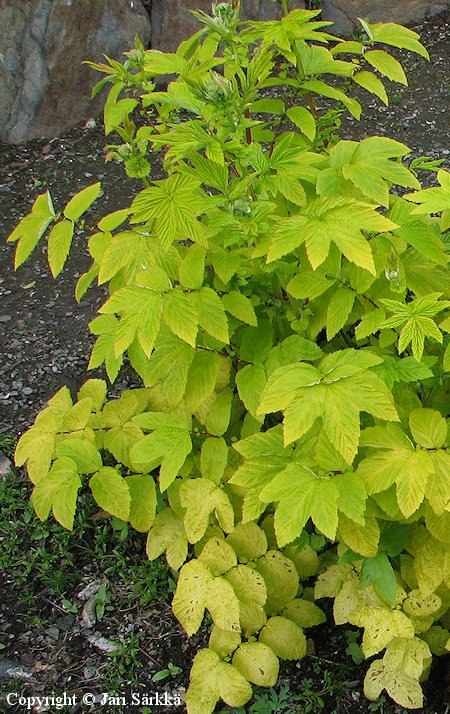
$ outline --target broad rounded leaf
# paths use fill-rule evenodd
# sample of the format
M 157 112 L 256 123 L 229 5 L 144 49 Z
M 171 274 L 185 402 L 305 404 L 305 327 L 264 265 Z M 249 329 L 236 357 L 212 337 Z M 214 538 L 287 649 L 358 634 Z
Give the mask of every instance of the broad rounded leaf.
M 270 687 L 274 686 L 278 678 L 279 667 L 279 663 L 278 659 L 272 650 L 267 645 L 257 642 L 241 644 L 233 656 L 232 662 L 233 666 L 244 676 L 246 680 L 259 686 Z
M 89 484 L 94 498 L 100 507 L 112 515 L 118 518 L 126 521 L 129 517 L 131 500 L 130 492 L 125 480 L 115 468 L 109 467 L 102 467 L 98 472 L 91 477 Z
M 264 579 L 256 570 L 245 565 L 240 565 L 230 570 L 225 576 L 229 583 L 232 585 L 236 595 L 241 603 L 257 606 L 261 606 L 265 605 L 267 598 L 267 591 Z
M 221 659 L 226 657 L 236 650 L 241 643 L 241 637 L 240 633 L 234 631 L 224 630 L 216 625 L 213 625 L 208 643 L 208 647 L 218 654 Z
M 256 564 L 256 570 L 263 576 L 267 591 L 267 598 L 266 609 L 269 613 L 282 611 L 288 602 L 295 598 L 299 587 L 298 575 L 294 563 L 277 551 L 271 550 L 266 553 L 266 555 L 259 559 Z
M 227 540 L 233 548 L 239 560 L 244 563 L 248 561 L 255 560 L 264 555 L 267 550 L 267 539 L 263 530 L 253 521 L 243 523 L 239 523 L 234 531 L 227 536 Z
M 239 617 L 239 602 L 233 588 L 227 580 L 223 577 L 215 577 L 212 581 L 208 581 L 205 585 L 204 598 L 205 596 L 205 607 L 207 607 L 214 622 L 222 629 L 231 631 L 240 632 Z
M 157 498 L 155 484 L 152 476 L 136 474 L 125 478 L 131 497 L 131 502 L 129 520 L 133 528 L 140 532 L 147 532 L 153 524 L 156 512 Z
M 303 658 L 306 654 L 307 650 L 307 645 L 306 638 L 301 628 L 293 621 L 282 616 L 270 617 L 259 634 L 258 641 L 268 645 L 277 656 L 283 659 L 296 660 Z
M 296 598 L 287 604 L 286 608 L 283 610 L 282 615 L 296 623 L 301 628 L 307 628 L 323 624 L 326 620 L 326 615 L 314 602 L 300 598 Z
M 94 473 L 102 467 L 102 460 L 99 452 L 91 442 L 84 439 L 72 438 L 60 442 L 56 448 L 56 454 L 58 458 L 63 457 L 67 457 L 73 460 L 76 464 L 79 473 L 84 474 Z
M 412 435 L 416 442 L 422 447 L 428 449 L 438 449 L 442 447 L 446 441 L 448 428 L 445 418 L 436 410 L 425 408 L 421 408 L 411 411 L 409 418 L 409 423 Z
M 237 563 L 236 555 L 232 547 L 223 538 L 215 537 L 211 537 L 206 543 L 198 557 L 198 559 L 209 567 L 213 575 L 218 576 L 231 570 Z
M 206 603 L 208 588 L 214 579 L 208 567 L 197 560 L 192 560 L 184 565 L 181 570 L 172 604 L 172 608 L 175 615 L 189 636 L 197 632 L 202 622 Z

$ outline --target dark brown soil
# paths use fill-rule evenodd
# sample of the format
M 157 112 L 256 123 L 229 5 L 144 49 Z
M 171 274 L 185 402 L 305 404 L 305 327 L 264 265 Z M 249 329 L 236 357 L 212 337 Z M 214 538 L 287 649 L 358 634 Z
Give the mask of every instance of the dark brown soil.
M 84 379 L 92 340 L 86 327 L 104 297 L 98 289 L 91 290 L 78 306 L 72 295 L 77 277 L 90 265 L 85 243 L 91 226 L 105 213 L 128 205 L 132 196 L 140 190 L 139 183 L 126 177 L 121 166 L 103 161 L 105 141 L 100 121 L 93 127 L 79 126 L 60 138 L 34 141 L 19 147 L 0 146 L 0 403 L 0 435 L 19 434 L 31 423 L 48 398 L 63 383 L 75 390 Z M 62 561 L 54 549 L 54 533 L 59 527 L 52 524 L 37 525 L 28 506 L 21 501 L 11 513 L 11 522 L 24 521 L 19 530 L 29 567 L 15 553 L 10 556 L 15 565 L 4 574 L 0 612 L 5 648 L 1 651 L 0 676 L 4 678 L 4 693 L 15 691 L 27 697 L 66 692 L 80 698 L 85 692 L 105 693 L 111 685 L 111 658 L 86 636 L 95 634 L 125 645 L 118 666 L 123 668 L 118 694 L 181 691 L 187 686 L 190 662 L 203 635 L 187 640 L 171 614 L 166 584 L 159 587 L 160 596 L 144 604 L 130 594 L 134 566 L 145 560 L 143 537 L 132 534 L 122 544 L 110 524 L 103 524 L 108 551 L 93 561 L 92 554 L 98 547 L 98 522 L 90 520 L 91 514 L 86 512 L 84 524 L 70 539 Z M 415 26 L 431 54 L 431 64 L 414 56 L 406 61 L 410 87 L 391 86 L 391 106 L 370 100 L 360 124 L 347 117 L 342 128 L 344 138 L 360 138 L 374 134 L 391 136 L 409 145 L 414 155 L 445 159 L 445 167 L 450 167 L 450 14 L 445 14 Z M 388 700 L 374 710 L 361 695 L 365 665 L 357 667 L 345 652 L 348 643 L 345 630 L 324 626 L 311 632 L 310 653 L 302 662 L 284 668 L 281 680 L 291 692 L 322 691 L 323 706 L 316 697 L 299 705 L 301 712 L 355 714 L 378 711 L 387 714 L 400 714 L 401 709 Z M 101 179 L 105 194 L 87 217 L 85 229 L 77 232 L 74 250 L 61 276 L 54 282 L 49 273 L 43 245 L 19 271 L 13 272 L 13 248 L 3 242 L 20 218 L 27 213 L 37 196 L 49 188 L 58 210 L 74 192 Z M 82 624 L 83 603 L 78 596 L 83 587 L 99 580 L 107 583 L 110 607 L 92 629 Z M 424 714 L 448 713 L 448 664 L 441 657 L 425 686 L 426 704 Z M 98 703 L 92 708 L 66 707 L 65 712 L 96 711 L 114 714 L 146 711 L 141 707 L 110 702 L 102 706 Z M 182 672 L 155 685 L 150 678 L 172 662 Z M 28 490 L 24 475 L 10 476 L 6 488 Z M 26 712 L 26 705 L 1 703 L 0 712 Z M 130 382 L 126 371 L 114 388 L 118 392 Z M 31 707 L 32 712 L 57 711 L 56 705 Z M 154 157 L 154 179 L 162 176 L 158 157 Z M 62 606 L 61 595 L 75 607 L 72 613 Z M 148 711 L 164 711 L 163 707 L 150 705 Z M 28 533 L 41 535 L 32 542 Z M 161 582 L 167 581 L 162 565 Z M 125 566 L 115 566 L 122 557 Z M 265 708 L 267 712 L 287 709 Z M 122 575 L 130 572 L 129 583 Z

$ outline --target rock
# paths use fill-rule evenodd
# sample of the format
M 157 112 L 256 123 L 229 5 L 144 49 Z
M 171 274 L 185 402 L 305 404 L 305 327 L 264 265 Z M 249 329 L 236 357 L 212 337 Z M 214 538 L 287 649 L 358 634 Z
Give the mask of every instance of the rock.
M 0 451 L 0 478 L 9 476 L 12 472 L 12 464 L 10 460 Z
M 175 51 L 181 41 L 198 31 L 201 25 L 188 10 L 200 10 L 210 15 L 212 4 L 211 0 L 172 0 L 152 0 L 152 11 L 151 15 L 152 27 L 152 47 L 164 51 Z M 281 16 L 281 4 L 275 3 L 271 0 L 243 0 L 241 16 L 243 19 L 262 20 L 276 19 Z M 289 3 L 290 9 L 305 8 L 305 0 L 295 0 Z
M 141 0 L 22 0 L 3 0 L 0 4 L 0 140 L 7 143 L 19 143 L 35 137 L 52 137 L 83 119 L 90 119 L 101 106 L 100 98 L 92 100 L 90 95 L 92 86 L 102 77 L 81 62 L 87 59 L 102 62 L 104 53 L 111 57 L 120 58 L 123 52 L 133 47 L 136 34 L 147 45 L 150 39 L 150 20 Z
M 329 31 L 340 36 L 349 36 L 361 27 L 357 19 L 359 17 L 368 20 L 372 23 L 387 22 L 404 24 L 422 20 L 427 15 L 435 15 L 447 9 L 450 5 L 450 0 L 326 0 L 322 0 L 322 19 L 333 22 L 334 26 Z

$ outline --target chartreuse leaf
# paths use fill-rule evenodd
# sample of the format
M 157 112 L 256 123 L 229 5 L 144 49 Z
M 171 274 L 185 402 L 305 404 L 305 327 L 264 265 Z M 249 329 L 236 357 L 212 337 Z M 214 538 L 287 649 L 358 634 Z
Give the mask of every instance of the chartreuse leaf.
M 121 288 L 114 293 L 98 311 L 109 316 L 116 312 L 121 318 L 119 322 L 114 325 L 114 355 L 117 359 L 132 343 L 136 336 L 142 348 L 148 357 L 152 351 L 159 331 L 162 311 L 161 295 L 150 288 L 136 286 Z
M 187 375 L 187 381 L 184 399 L 191 412 L 195 413 L 199 406 L 202 404 L 213 394 L 219 372 L 220 364 L 220 358 L 218 354 L 212 351 L 204 350 L 196 350 Z
M 375 557 L 377 553 L 380 536 L 380 530 L 377 518 L 373 515 L 369 513 L 365 513 L 364 525 L 349 518 L 343 513 L 339 514 L 338 530 L 340 540 L 352 550 L 365 557 Z
M 331 539 L 335 538 L 338 521 L 338 503 L 339 493 L 332 479 L 320 477 L 300 464 L 289 464 L 285 470 L 273 478 L 270 484 L 264 487 L 261 493 L 261 499 L 266 502 L 278 502 L 275 514 L 275 529 L 278 545 L 281 547 L 295 540 L 300 534 L 310 516 L 318 529 Z
M 76 194 L 66 205 L 63 211 L 65 217 L 71 221 L 77 221 L 90 207 L 98 197 L 101 191 L 101 182 L 96 183 L 87 187 Z
M 377 431 L 368 429 L 364 436 L 364 443 L 368 443 L 373 433 L 378 441 L 376 445 L 380 448 L 374 455 L 362 460 L 358 466 L 357 473 L 363 480 L 368 493 L 373 494 L 388 490 L 395 482 L 397 503 L 403 515 L 407 518 L 417 510 L 423 501 L 429 476 L 433 471 L 433 461 L 431 455 L 420 449 L 416 450 L 413 445 L 399 429 L 395 428 L 388 429 L 379 427 Z
M 78 401 L 79 400 L 89 397 L 92 399 L 94 411 L 100 411 L 102 408 L 106 398 L 107 390 L 107 386 L 105 381 L 100 379 L 90 379 L 81 386 L 77 394 Z
M 253 635 L 261 630 L 267 620 L 267 616 L 264 608 L 260 606 L 251 605 L 240 602 L 240 623 L 242 631 L 246 637 Z
M 304 134 L 313 142 L 316 134 L 316 122 L 310 111 L 303 107 L 297 106 L 289 109 L 286 113 L 289 118 L 300 130 Z
M 448 429 L 445 418 L 436 410 L 425 408 L 420 408 L 412 411 L 409 416 L 409 424 L 412 435 L 418 445 L 427 449 L 438 449 L 442 447 L 446 441 Z
M 211 514 L 216 515 L 222 528 L 228 533 L 234 529 L 234 513 L 227 494 L 212 481 L 206 478 L 184 479 L 180 491 L 180 498 L 181 504 L 186 510 L 184 524 L 189 542 L 195 543 L 201 539 L 206 532 Z
M 70 438 L 59 443 L 56 448 L 56 454 L 57 458 L 67 457 L 73 460 L 76 464 L 78 473 L 83 474 L 93 473 L 102 467 L 102 460 L 99 452 L 92 443 L 84 439 L 74 438 Z
M 401 25 L 392 23 L 386 23 L 374 24 L 366 23 L 369 29 L 373 40 L 388 45 L 408 50 L 417 53 L 426 59 L 430 59 L 428 53 L 425 47 L 419 41 L 421 35 Z
M 204 247 L 193 244 L 188 250 L 184 258 L 179 267 L 179 272 L 180 282 L 183 287 L 187 289 L 200 289 L 203 283 L 205 266 L 205 258 L 206 252 Z
M 402 608 L 405 613 L 414 617 L 424 617 L 435 613 L 442 607 L 442 600 L 437 594 L 431 593 L 425 596 L 419 589 L 413 589 L 408 593 L 408 597 L 402 602 Z
M 365 60 L 381 73 L 389 79 L 407 86 L 408 83 L 403 69 L 400 63 L 396 59 L 386 52 L 382 50 L 370 50 L 364 53 Z
M 129 518 L 131 501 L 130 491 L 126 482 L 117 469 L 108 466 L 104 466 L 90 478 L 89 484 L 94 498 L 100 507 L 112 515 L 126 522 Z
M 181 518 L 177 516 L 175 512 L 169 508 L 166 508 L 156 515 L 154 522 L 149 532 L 146 545 L 147 556 L 151 560 L 157 559 L 165 551 L 168 564 L 175 570 L 179 570 L 182 565 L 185 561 L 187 556 L 188 542 L 185 534 L 183 522 Z
M 275 654 L 282 659 L 288 659 L 297 660 L 302 658 L 306 655 L 307 647 L 306 638 L 301 628 L 293 621 L 282 616 L 274 616 L 269 619 L 260 632 L 258 637 L 258 641 L 268 645 Z
M 252 689 L 249 683 L 235 667 L 222 661 L 217 653 L 211 648 L 201 650 L 195 657 L 190 676 L 190 684 L 185 697 L 188 714 L 211 714 L 219 698 L 222 698 L 230 707 L 241 707 L 252 697 Z
M 37 422 L 20 437 L 15 450 L 14 459 L 16 466 L 21 466 L 26 463 L 29 477 L 32 483 L 36 484 L 48 474 L 54 453 L 55 445 L 55 439 L 60 423 L 60 419 L 53 415 L 53 419 L 46 419 L 46 422 L 39 425 Z
M 239 602 L 232 586 L 226 578 L 218 576 L 206 584 L 205 597 L 205 605 L 209 612 L 214 622 L 222 629 L 231 631 L 240 632 L 239 617 Z
M 263 576 L 267 591 L 266 612 L 273 613 L 279 612 L 296 596 L 299 586 L 298 574 L 293 563 L 278 551 L 274 550 L 269 550 L 263 557 L 259 558 L 255 565 L 256 570 Z
M 155 484 L 153 478 L 149 475 L 134 474 L 126 477 L 125 481 L 130 493 L 131 499 L 129 521 L 133 528 L 140 532 L 148 532 L 154 521 L 156 513 L 157 498 Z
M 361 231 L 369 232 L 382 232 L 395 229 L 397 225 L 377 212 L 375 206 L 357 201 L 351 198 L 317 198 L 311 201 L 296 215 L 279 221 L 272 240 L 267 257 L 269 263 L 294 250 L 304 243 L 311 266 L 315 270 L 327 259 L 332 243 L 352 262 L 371 273 L 376 274 L 371 247 Z
M 282 612 L 283 617 L 290 619 L 297 624 L 299 628 L 306 628 L 320 625 L 326 621 L 326 615 L 316 604 L 308 600 L 297 598 L 287 604 L 286 608 Z
M 424 595 L 428 595 L 436 590 L 444 580 L 449 580 L 450 560 L 448 546 L 429 536 L 420 545 L 414 553 L 414 571 L 421 591 Z
M 364 681 L 364 694 L 370 700 L 376 700 L 384 689 L 400 706 L 409 708 L 418 709 L 423 706 L 423 696 L 419 681 L 423 671 L 428 667 L 431 657 L 428 645 L 421 639 L 416 637 L 412 639 L 399 638 L 388 644 L 384 657 L 376 660 L 371 664 Z
M 218 485 L 222 480 L 228 461 L 228 447 L 225 441 L 222 437 L 216 438 L 212 437 L 205 440 L 201 449 L 201 456 L 200 465 L 202 476 L 206 479 L 212 481 Z
M 350 578 L 354 579 L 354 574 L 352 566 L 348 563 L 338 563 L 330 566 L 322 573 L 317 578 L 314 590 L 314 597 L 318 599 L 326 597 L 336 597 L 339 593 L 344 583 Z
M 69 254 L 73 236 L 74 226 L 72 221 L 65 220 L 59 222 L 54 225 L 48 237 L 48 261 L 53 277 L 57 277 L 63 268 Z
M 255 417 L 262 393 L 266 383 L 266 374 L 264 366 L 259 363 L 252 365 L 247 365 L 236 373 L 236 383 L 240 399 L 244 404 L 251 415 Z
M 320 561 L 316 552 L 308 543 L 302 546 L 300 540 L 300 544 L 294 543 L 283 550 L 283 554 L 291 560 L 295 565 L 300 578 L 310 577 L 317 574 L 321 568 Z
M 404 198 L 420 205 L 414 208 L 413 213 L 418 214 L 423 214 L 436 213 L 450 209 L 450 173 L 441 169 L 437 174 L 437 178 L 440 186 L 421 190 L 411 194 L 407 194 Z
M 93 348 L 88 366 L 88 369 L 94 369 L 105 363 L 107 375 L 111 382 L 114 382 L 122 365 L 123 359 L 123 355 L 115 356 L 115 335 L 119 322 L 113 315 L 101 315 L 93 320 L 89 325 L 89 330 L 95 335 L 99 335 Z
M 438 450 L 431 454 L 434 467 L 433 472 L 430 476 L 427 484 L 426 495 L 429 502 L 434 511 L 437 515 L 441 515 L 444 509 L 449 510 L 450 496 L 450 454 L 443 450 Z
M 388 105 L 388 97 L 383 83 L 373 72 L 363 71 L 353 74 L 352 78 L 354 82 L 365 89 L 369 92 L 379 97 L 385 105 Z
M 249 642 L 241 644 L 234 654 L 232 660 L 233 665 L 244 677 L 248 681 L 259 686 L 270 687 L 274 686 L 278 678 L 279 666 L 278 658 L 270 647 L 260 642 Z
M 159 482 L 161 491 L 165 491 L 174 480 L 178 474 L 192 448 L 190 433 L 183 422 L 178 420 L 174 422 L 148 420 L 158 415 L 146 413 L 132 418 L 134 423 L 145 428 L 154 428 L 153 432 L 140 439 L 130 450 L 130 459 L 135 469 L 147 473 L 160 465 Z
M 229 339 L 228 330 L 228 321 L 226 317 L 224 306 L 218 294 L 212 289 L 208 287 L 202 287 L 196 294 L 196 298 L 198 314 L 198 323 L 203 330 L 213 337 L 222 342 L 228 343 Z
M 178 289 L 174 289 L 163 296 L 163 318 L 166 324 L 176 336 L 185 341 L 195 348 L 199 317 L 196 305 L 190 295 Z
M 237 565 L 237 560 L 236 555 L 232 547 L 222 538 L 214 536 L 207 541 L 198 557 L 199 560 L 207 565 L 214 576 L 218 576 L 228 572 Z
M 208 642 L 208 647 L 218 654 L 221 659 L 225 658 L 233 652 L 241 643 L 241 635 L 237 632 L 223 630 L 216 625 L 213 625 Z
M 392 395 L 383 382 L 365 367 L 370 367 L 372 358 L 378 363 L 378 359 L 367 352 L 365 357 L 360 350 L 356 358 L 356 351 L 344 350 L 325 357 L 317 368 L 300 363 L 279 368 L 269 378 L 261 399 L 258 415 L 283 410 L 284 414 L 283 430 L 284 434 L 284 443 L 288 444 L 304 436 L 317 419 L 321 417 L 323 430 L 331 443 L 348 463 L 352 463 L 358 447 L 360 430 L 359 413 L 365 411 L 381 419 L 397 421 L 398 417 L 392 399 Z M 361 361 L 367 357 L 367 363 Z
M 191 560 L 182 567 L 178 578 L 176 591 L 172 603 L 172 608 L 175 615 L 189 636 L 197 632 L 202 622 L 206 605 L 208 587 L 213 583 L 214 578 L 208 567 L 203 563 L 197 560 Z
M 39 481 L 33 490 L 32 497 L 32 503 L 37 515 L 42 521 L 47 519 L 51 508 L 55 519 L 66 529 L 72 530 L 78 490 L 81 486 L 81 482 L 75 461 L 68 457 L 64 456 L 56 459 L 47 475 Z
M 263 530 L 253 521 L 239 523 L 236 527 L 234 531 L 227 536 L 227 540 L 233 548 L 240 562 L 244 563 L 258 559 L 266 553 L 268 545 L 266 536 Z
M 51 197 L 49 191 L 36 199 L 33 205 L 31 212 L 22 219 L 7 239 L 10 242 L 18 241 L 16 248 L 14 266 L 16 270 L 27 259 L 34 249 L 52 221 L 56 219 Z
M 204 228 L 197 219 L 202 210 L 201 198 L 202 194 L 199 189 L 200 181 L 191 176 L 184 174 L 174 174 L 168 178 L 160 181 L 155 181 L 153 185 L 139 193 L 132 203 L 131 210 L 132 215 L 131 223 L 139 223 L 154 220 L 157 235 L 164 249 L 169 248 L 175 238 L 189 239 L 196 243 L 204 244 Z
M 252 305 L 249 299 L 244 295 L 238 291 L 233 291 L 224 294 L 221 299 L 225 310 L 246 324 L 253 326 L 257 326 L 257 319 Z
M 228 582 L 231 584 L 238 599 L 241 604 L 256 606 L 264 606 L 267 599 L 267 589 L 262 575 L 252 568 L 248 566 L 240 564 L 227 572 L 225 576 Z
M 331 297 L 327 311 L 327 320 L 326 324 L 327 334 L 327 340 L 329 341 L 344 327 L 348 320 L 350 314 L 352 310 L 356 295 L 354 291 L 343 286 L 338 288 Z
M 350 623 L 359 627 L 364 627 L 364 633 L 362 643 L 362 649 L 366 658 L 373 656 L 385 648 L 390 642 L 396 638 L 412 639 L 414 636 L 414 628 L 409 618 L 403 612 L 385 607 L 362 607 L 350 614 L 349 619 Z
M 231 390 L 224 390 L 216 396 L 209 409 L 207 414 L 205 423 L 208 433 L 219 437 L 223 435 L 227 430 L 230 422 L 233 393 Z

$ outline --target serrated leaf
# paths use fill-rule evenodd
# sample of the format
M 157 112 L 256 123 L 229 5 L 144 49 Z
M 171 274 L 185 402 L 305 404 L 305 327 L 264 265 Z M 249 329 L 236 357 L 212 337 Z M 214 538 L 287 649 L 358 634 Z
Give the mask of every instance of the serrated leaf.
M 409 416 L 409 424 L 412 435 L 418 445 L 426 449 L 438 449 L 442 447 L 446 441 L 448 428 L 445 418 L 436 410 L 425 408 L 420 408 L 412 411 Z
M 327 340 L 330 341 L 345 325 L 352 310 L 356 295 L 355 292 L 345 287 L 339 287 L 330 299 L 327 311 L 327 321 L 326 325 L 327 333 Z
M 340 539 L 353 551 L 365 557 L 376 557 L 380 535 L 380 530 L 378 522 L 374 515 L 365 514 L 365 524 L 361 525 L 349 518 L 342 512 L 339 516 L 338 530 Z
M 141 475 L 135 474 L 126 477 L 125 481 L 130 493 L 131 501 L 129 519 L 131 526 L 140 532 L 148 532 L 154 521 L 156 513 L 157 500 L 155 484 L 153 478 L 149 475 Z
M 388 98 L 385 87 L 379 78 L 371 72 L 364 71 L 353 73 L 352 79 L 355 83 L 367 90 L 369 92 L 379 97 L 385 105 L 388 105 Z
M 216 625 L 213 625 L 208 642 L 208 647 L 218 654 L 221 659 L 223 659 L 232 653 L 241 643 L 241 637 L 240 633 L 236 632 L 223 630 Z
M 197 298 L 198 320 L 200 327 L 205 330 L 208 334 L 222 342 L 228 343 L 229 339 L 228 332 L 228 321 L 226 317 L 225 310 L 221 300 L 217 293 L 212 289 L 208 287 L 203 287 L 196 294 Z
M 230 422 L 233 394 L 231 390 L 225 390 L 216 396 L 209 409 L 206 418 L 206 428 L 209 434 L 216 436 L 222 436 L 227 430 Z
M 236 384 L 238 389 L 239 397 L 252 416 L 256 417 L 256 414 L 262 393 L 266 383 L 266 374 L 264 366 L 259 363 L 252 365 L 247 365 L 236 373 Z
M 280 612 L 286 606 L 288 602 L 295 598 L 299 587 L 298 575 L 295 567 L 293 563 L 279 552 L 274 550 L 269 550 L 264 556 L 258 559 L 255 566 L 257 571 L 261 574 L 264 579 L 267 591 L 266 611 L 270 613 Z
M 54 278 L 60 273 L 64 266 L 70 251 L 73 236 L 74 226 L 72 221 L 63 220 L 54 225 L 48 237 L 48 260 L 51 271 Z
M 241 707 L 251 699 L 253 693 L 252 688 L 245 678 L 233 665 L 221 661 L 218 669 L 219 679 L 218 683 L 220 695 L 225 703 L 232 707 Z
M 260 573 L 245 565 L 241 564 L 228 571 L 225 576 L 227 580 L 232 586 L 237 597 L 240 603 L 253 606 L 264 606 L 267 599 L 267 591 L 264 579 Z
M 100 507 L 112 515 L 122 520 L 127 521 L 129 517 L 131 501 L 130 493 L 125 480 L 115 468 L 104 466 L 95 474 L 90 479 L 89 484 L 94 498 Z
M 390 23 L 381 23 L 379 24 L 368 24 L 373 40 L 381 43 L 408 50 L 417 53 L 426 59 L 430 59 L 426 48 L 420 42 L 420 35 L 410 29 L 398 24 Z
M 92 473 L 98 470 L 102 467 L 102 460 L 100 454 L 93 444 L 87 440 L 75 438 L 61 441 L 56 447 L 56 454 L 57 458 L 67 457 L 74 461 L 80 474 L 87 474 Z
M 259 686 L 273 687 L 278 679 L 279 665 L 278 659 L 272 650 L 267 645 L 257 642 L 249 642 L 241 644 L 234 654 L 232 661 L 233 665 L 245 678 L 248 681 Z
M 212 481 L 218 485 L 222 480 L 228 461 L 228 447 L 224 439 L 220 437 L 218 438 L 209 438 L 204 441 L 201 450 L 200 468 L 203 477 Z
M 80 402 L 83 398 L 91 397 L 94 411 L 99 411 L 101 410 L 105 401 L 107 392 L 107 386 L 105 381 L 100 379 L 90 379 L 81 386 L 77 394 L 77 397 Z
M 351 565 L 347 563 L 345 564 L 339 563 L 328 566 L 324 573 L 320 574 L 317 579 L 314 590 L 314 597 L 318 599 L 326 597 L 336 597 L 340 591 L 343 585 L 349 578 L 353 577 L 353 569 Z
M 264 531 L 254 522 L 250 521 L 245 523 L 239 523 L 234 531 L 227 536 L 227 540 L 233 548 L 241 562 L 256 560 L 267 552 L 267 539 Z
M 201 539 L 205 533 L 209 523 L 210 514 L 216 512 L 219 517 L 220 512 L 225 515 L 227 520 L 231 520 L 231 523 L 224 523 L 227 527 L 227 529 L 232 530 L 233 513 L 231 505 L 227 496 L 223 489 L 218 488 L 212 481 L 204 478 L 197 478 L 184 480 L 180 490 L 180 500 L 183 507 L 187 509 L 184 521 L 186 533 L 190 542 L 195 543 Z
M 312 114 L 304 107 L 297 106 L 289 109 L 286 113 L 289 118 L 300 130 L 304 134 L 313 142 L 316 134 L 316 122 Z
M 363 588 L 373 585 L 386 602 L 391 605 L 395 603 L 397 588 L 397 579 L 388 557 L 385 552 L 379 552 L 375 557 L 365 558 L 362 565 L 360 576 L 360 586 Z
M 175 616 L 186 631 L 189 636 L 198 631 L 203 619 L 207 596 L 208 588 L 214 579 L 208 567 L 204 564 L 197 560 L 191 560 L 182 567 L 178 578 L 176 591 L 172 603 L 172 608 Z
M 400 63 L 393 57 L 383 50 L 370 50 L 364 53 L 364 59 L 382 74 L 392 81 L 402 84 L 406 87 L 408 83 L 404 71 Z
M 147 537 L 146 549 L 147 555 L 150 560 L 154 560 L 166 551 L 167 562 L 174 570 L 178 570 L 185 561 L 187 556 L 188 542 L 186 537 L 182 520 L 170 508 L 166 508 L 158 513 Z
M 237 291 L 233 291 L 224 294 L 221 299 L 225 310 L 241 321 L 252 326 L 257 326 L 257 319 L 252 305 L 249 299 L 241 293 Z
M 299 628 L 307 628 L 323 624 L 326 620 L 326 615 L 316 604 L 308 600 L 297 598 L 288 603 L 282 614 L 286 618 L 290 619 L 297 624 Z
M 205 258 L 206 252 L 204 247 L 193 244 L 188 250 L 183 260 L 180 264 L 179 271 L 180 282 L 183 287 L 187 289 L 200 289 L 203 283 L 205 266 Z
M 193 347 L 195 347 L 199 320 L 199 317 L 196 306 L 189 295 L 178 289 L 175 289 L 163 296 L 163 318 L 165 322 L 175 335 L 186 342 Z
M 101 182 L 96 183 L 87 187 L 76 194 L 66 205 L 63 211 L 65 217 L 72 221 L 76 221 L 83 215 L 99 196 L 101 191 Z
M 232 547 L 222 538 L 214 536 L 206 542 L 202 549 L 198 559 L 207 565 L 211 572 L 215 576 L 220 576 L 229 571 L 237 565 L 237 560 L 236 555 Z
M 258 641 L 268 645 L 275 654 L 282 659 L 293 660 L 297 660 L 302 658 L 306 655 L 307 647 L 306 638 L 301 628 L 293 621 L 282 616 L 276 616 L 269 618 L 259 634 Z
M 239 615 L 239 602 L 232 586 L 224 577 L 215 577 L 213 580 L 206 583 L 204 595 L 205 599 L 205 605 L 209 612 L 214 622 L 222 629 L 236 632 L 240 632 Z
M 370 657 L 384 649 L 391 641 L 398 637 L 409 639 L 414 637 L 414 629 L 412 624 L 408 617 L 403 613 L 397 610 L 392 610 L 386 607 L 364 607 L 350 614 L 349 622 L 360 627 L 364 627 L 364 632 L 362 644 L 362 649 L 366 658 Z
M 47 476 L 41 479 L 34 488 L 31 500 L 36 513 L 41 520 L 46 520 L 51 508 L 56 520 L 66 529 L 72 531 L 78 490 L 81 486 L 81 480 L 78 474 L 76 463 L 70 458 L 63 456 L 55 461 Z
M 220 368 L 220 357 L 216 352 L 205 350 L 196 350 L 187 375 L 187 382 L 184 397 L 186 403 L 191 412 L 195 413 L 200 406 L 213 394 Z
M 174 480 L 178 474 L 192 448 L 192 443 L 189 432 L 185 429 L 160 428 L 155 430 L 138 441 L 130 450 L 130 459 L 136 470 L 148 472 L 160 465 L 159 480 L 160 490 L 164 492 Z
M 20 437 L 15 450 L 14 459 L 16 466 L 21 466 L 26 463 L 29 477 L 32 483 L 36 484 L 48 474 L 53 456 L 55 445 L 55 437 L 57 429 L 57 424 L 54 429 L 43 426 L 34 425 Z

